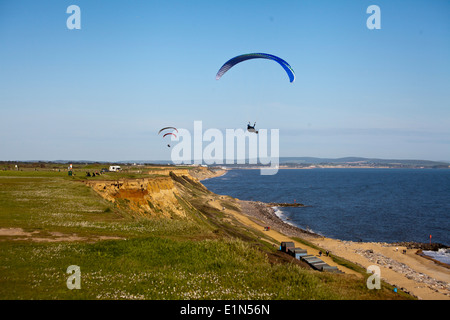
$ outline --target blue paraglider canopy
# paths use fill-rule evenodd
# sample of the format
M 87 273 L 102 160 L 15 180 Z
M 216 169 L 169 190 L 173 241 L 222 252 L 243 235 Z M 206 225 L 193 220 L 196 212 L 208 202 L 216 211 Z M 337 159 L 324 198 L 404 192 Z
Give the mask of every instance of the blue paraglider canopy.
M 289 79 L 291 83 L 295 81 L 295 74 L 291 66 L 284 60 L 276 56 L 270 54 L 262 53 L 252 53 L 248 54 L 245 54 L 237 56 L 227 61 L 218 71 L 216 76 L 216 80 L 218 80 L 230 69 L 234 66 L 239 63 L 247 60 L 260 58 L 267 59 L 275 61 L 281 65 L 288 75 Z

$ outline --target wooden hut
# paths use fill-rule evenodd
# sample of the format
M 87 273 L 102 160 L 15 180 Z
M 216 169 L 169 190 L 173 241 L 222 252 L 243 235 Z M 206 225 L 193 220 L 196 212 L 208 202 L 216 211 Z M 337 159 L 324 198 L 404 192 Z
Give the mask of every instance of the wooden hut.
M 306 256 L 307 255 L 307 251 L 306 249 L 298 248 L 288 248 L 288 253 L 295 258 L 299 260 L 300 260 L 302 256 Z
M 294 242 L 281 242 L 281 246 L 280 248 L 282 252 L 284 252 L 288 253 L 288 249 L 291 248 L 295 248 L 295 246 Z
M 325 272 L 340 273 L 344 273 L 335 266 L 331 266 L 327 265 L 326 266 L 322 266 L 321 265 L 320 270 Z

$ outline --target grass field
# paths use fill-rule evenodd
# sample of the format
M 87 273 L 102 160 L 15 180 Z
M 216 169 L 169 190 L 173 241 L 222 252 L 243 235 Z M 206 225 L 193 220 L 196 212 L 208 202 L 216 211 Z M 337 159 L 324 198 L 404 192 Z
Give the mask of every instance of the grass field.
M 37 171 L 29 168 L 23 171 L 0 171 L 0 237 L 0 299 L 290 299 L 411 299 L 406 295 L 393 293 L 389 286 L 383 285 L 382 290 L 368 290 L 365 281 L 352 276 L 322 273 L 303 268 L 297 264 L 273 258 L 277 250 L 266 245 L 258 233 L 252 232 L 226 221 L 217 210 L 207 207 L 199 200 L 205 191 L 187 183 L 176 182 L 177 186 L 192 196 L 178 200 L 192 211 L 190 219 L 168 219 L 136 218 L 132 213 L 105 200 L 83 183 L 54 168 L 41 168 Z M 66 283 L 69 276 L 66 271 L 70 265 L 79 265 L 81 273 L 81 289 L 69 290 Z

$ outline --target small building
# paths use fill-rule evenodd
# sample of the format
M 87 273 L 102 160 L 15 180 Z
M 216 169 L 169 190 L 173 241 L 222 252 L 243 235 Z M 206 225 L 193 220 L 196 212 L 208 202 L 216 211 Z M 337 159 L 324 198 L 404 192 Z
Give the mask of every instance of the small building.
M 280 249 L 283 253 L 284 252 L 288 253 L 288 248 L 295 248 L 295 246 L 294 242 L 281 242 L 281 246 Z
M 317 270 L 322 271 L 322 268 L 328 266 L 328 264 L 322 261 L 313 263 L 310 264 L 312 268 Z
M 310 265 L 314 263 L 321 262 L 322 262 L 322 260 L 312 255 L 306 255 L 301 257 L 301 260 L 309 264 Z
M 307 256 L 300 257 L 302 258 L 300 259 L 304 261 L 307 263 L 314 269 L 322 271 L 322 267 L 327 266 L 329 265 L 323 261 L 319 258 L 315 256 L 309 255 Z
M 337 273 L 341 273 L 339 274 L 344 273 L 335 266 L 331 266 L 327 265 L 328 266 L 321 266 L 320 269 L 321 271 L 326 272 Z
M 295 248 L 291 249 L 290 247 L 290 254 L 295 258 L 299 260 L 300 260 L 302 256 L 306 256 L 307 254 L 307 250 L 305 249 L 299 248 Z

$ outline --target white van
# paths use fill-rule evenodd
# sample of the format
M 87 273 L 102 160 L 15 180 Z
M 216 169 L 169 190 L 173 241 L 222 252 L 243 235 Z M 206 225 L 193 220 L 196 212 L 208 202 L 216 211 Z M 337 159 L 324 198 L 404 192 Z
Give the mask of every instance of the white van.
M 121 167 L 119 166 L 110 166 L 109 169 L 109 171 L 116 172 L 116 171 L 120 171 L 121 169 Z

